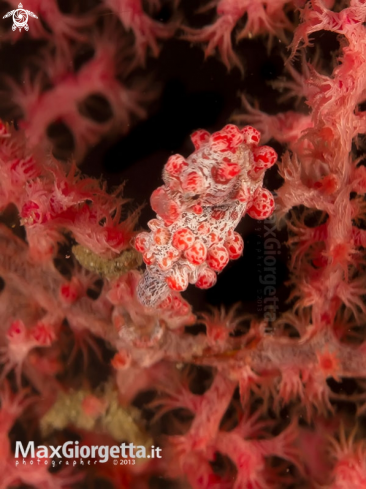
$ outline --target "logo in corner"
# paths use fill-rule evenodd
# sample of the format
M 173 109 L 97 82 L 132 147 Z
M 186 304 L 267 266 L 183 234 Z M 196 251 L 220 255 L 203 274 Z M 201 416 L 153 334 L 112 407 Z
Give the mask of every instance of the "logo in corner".
M 23 4 L 19 2 L 18 9 L 10 11 L 3 16 L 4 19 L 9 17 L 12 16 L 13 18 L 13 23 L 12 30 L 14 31 L 18 28 L 20 32 L 23 27 L 27 32 L 29 30 L 28 21 L 28 16 L 34 17 L 34 18 L 38 19 L 38 17 L 32 12 L 28 10 L 23 9 Z

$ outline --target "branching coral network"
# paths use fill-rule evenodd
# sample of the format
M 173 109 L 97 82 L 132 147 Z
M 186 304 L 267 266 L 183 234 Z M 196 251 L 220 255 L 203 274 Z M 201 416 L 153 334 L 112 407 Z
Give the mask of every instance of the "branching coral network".
M 304 2 L 223 0 L 201 5 L 201 11 L 217 8 L 211 24 L 193 28 L 184 17 L 184 2 L 171 4 L 176 13 L 167 24 L 156 18 L 159 2 L 104 1 L 86 11 L 62 12 L 55 2 L 28 1 L 27 7 L 43 20 L 26 35 L 47 40 L 40 62 L 24 68 L 24 85 L 7 78 L 6 83 L 22 113 L 14 125 L 4 120 L 0 126 L 0 243 L 1 387 L 0 391 L 1 489 L 26 484 L 38 488 L 93 487 L 96 483 L 129 488 L 171 487 L 201 489 L 237 489 L 308 488 L 347 489 L 364 487 L 366 479 L 364 426 L 366 373 L 365 322 L 366 173 L 364 155 L 366 72 L 366 5 L 358 0 L 337 4 L 315 0 Z M 277 37 L 288 48 L 287 75 L 272 82 L 284 101 L 294 98 L 303 111 L 264 112 L 248 93 L 241 95 L 242 107 L 224 127 L 200 128 L 190 136 L 195 149 L 190 156 L 173 155 L 161 163 L 162 185 L 154 191 L 149 202 L 157 217 L 136 230 L 140 210 L 127 214 L 122 184 L 113 190 L 99 180 L 82 175 L 77 166 L 88 151 L 103 138 L 128 131 L 135 117 L 145 117 L 148 99 L 159 96 L 133 75 L 143 68 L 149 55 L 158 56 L 165 40 L 176 35 L 183 42 L 202 43 L 206 56 L 215 52 L 228 69 L 243 68 L 241 38 L 258 38 L 271 45 Z M 210 311 L 195 311 L 182 295 L 190 283 L 202 289 L 214 287 L 228 261 L 245 255 L 243 238 L 234 230 L 246 212 L 253 219 L 267 219 L 274 212 L 271 222 L 288 231 L 289 305 L 276 319 L 248 314 L 239 303 L 229 309 L 214 306 Z M 89 465 L 73 457 L 55 470 L 51 456 L 36 464 L 30 453 L 18 460 L 13 441 L 34 442 L 47 448 L 62 444 L 68 436 L 81 445 L 111 447 L 121 444 L 162 447 L 163 457 L 134 460 L 130 451 L 121 461 L 115 457 Z M 74 136 L 74 160 L 59 160 L 44 136 L 55 120 L 65 123 Z M 85 103 L 98 92 L 104 94 L 111 110 L 105 121 L 86 118 Z M 339 45 L 330 60 L 320 63 L 317 32 L 337 34 Z M 282 183 L 273 194 L 262 186 L 265 171 L 276 164 Z M 93 45 L 93 54 L 77 67 L 76 55 L 84 43 Z M 232 46 L 232 34 L 236 28 L 239 36 Z

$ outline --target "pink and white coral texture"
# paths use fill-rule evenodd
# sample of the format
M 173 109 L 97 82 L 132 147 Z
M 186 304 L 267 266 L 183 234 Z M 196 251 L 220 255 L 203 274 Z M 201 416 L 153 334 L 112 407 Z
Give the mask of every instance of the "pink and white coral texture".
M 71 488 L 314 489 L 357 489 L 365 487 L 366 315 L 366 172 L 364 163 L 366 80 L 366 4 L 358 0 L 336 2 L 317 0 L 126 1 L 118 0 L 65 2 L 29 0 L 25 6 L 39 17 L 29 21 L 29 32 L 11 31 L 11 17 L 1 23 L 0 54 L 6 62 L 0 73 L 0 392 L 0 489 L 30 486 L 38 489 Z M 72 457 L 32 457 L 31 450 L 19 459 L 19 442 L 53 449 L 69 440 L 79 445 Z M 160 447 L 163 456 L 137 459 L 130 452 L 106 458 L 89 447 L 100 446 L 106 451 L 124 443 L 145 448 Z M 258 289 L 277 306 L 265 313 Z M 8 1 L 1 11 L 18 8 L 17 2 Z M 90 461 L 79 459 L 82 446 Z M 279 261 L 287 271 L 280 276 Z

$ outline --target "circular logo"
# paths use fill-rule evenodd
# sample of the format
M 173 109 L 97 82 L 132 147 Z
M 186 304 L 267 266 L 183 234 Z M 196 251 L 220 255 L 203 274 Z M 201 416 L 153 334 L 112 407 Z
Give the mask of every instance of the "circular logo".
M 28 12 L 22 9 L 18 9 L 14 11 L 13 16 L 13 25 L 12 30 L 14 30 L 18 27 L 20 31 L 23 27 L 26 31 L 29 28 L 27 24 L 28 20 Z

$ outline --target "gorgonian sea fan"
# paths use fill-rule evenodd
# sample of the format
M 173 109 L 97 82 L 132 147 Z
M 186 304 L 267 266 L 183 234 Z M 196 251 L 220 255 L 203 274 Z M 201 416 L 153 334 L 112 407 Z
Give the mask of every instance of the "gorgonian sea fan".
M 0 205 L 5 223 L 11 206 L 21 219 L 0 225 L 0 318 L 0 380 L 5 380 L 0 390 L 0 489 L 7 489 L 23 483 L 44 489 L 70 487 L 85 476 L 85 487 L 106 480 L 115 487 L 144 488 L 163 485 L 162 477 L 172 479 L 172 486 L 199 489 L 274 489 L 316 487 L 343 489 L 364 487 L 366 476 L 364 432 L 366 360 L 365 351 L 365 210 L 366 172 L 361 153 L 365 128 L 365 3 L 355 0 L 331 10 L 331 2 L 293 2 L 224 0 L 207 5 L 219 7 L 212 26 L 202 26 L 195 33 L 206 46 L 208 55 L 217 47 L 229 67 L 235 62 L 230 37 L 235 28 L 240 35 L 277 34 L 285 44 L 283 19 L 296 23 L 292 54 L 318 30 L 329 30 L 340 36 L 338 59 L 310 60 L 313 51 L 302 50 L 302 73 L 287 65 L 293 81 L 275 80 L 274 85 L 291 96 L 306 98 L 308 113 L 288 112 L 268 115 L 242 98 L 247 113 L 235 119 L 255 126 L 241 129 L 231 125 L 213 134 L 200 129 L 191 136 L 196 149 L 188 158 L 173 154 L 163 169 L 163 185 L 152 194 L 151 205 L 157 216 L 149 222 L 150 233 L 134 233 L 137 212 L 127 217 L 120 186 L 112 194 L 97 180 L 82 176 L 73 164 L 58 162 L 26 145 L 38 146 L 51 120 L 58 114 L 68 117 L 68 124 L 75 132 L 78 159 L 104 136 L 129 124 L 131 115 L 142 115 L 138 87 L 119 76 L 114 37 L 109 45 L 91 35 L 95 54 L 75 70 L 68 64 L 75 45 L 87 37 L 88 20 L 113 10 L 130 37 L 134 65 L 143 64 L 148 50 L 157 56 L 161 40 L 168 35 L 170 27 L 151 12 L 161 6 L 158 0 L 145 2 L 126 0 L 102 1 L 96 9 L 78 16 L 61 13 L 56 3 L 31 0 L 26 5 L 44 19 L 29 34 L 55 42 L 42 62 L 52 83 L 43 85 L 41 79 L 24 76 L 25 84 L 19 91 L 19 105 L 26 109 L 18 125 L 26 128 L 27 135 L 0 124 Z M 268 217 L 274 204 L 272 195 L 262 187 L 264 171 L 277 160 L 273 149 L 258 144 L 275 139 L 289 149 L 278 163 L 283 182 L 277 190 L 276 215 L 288 228 L 293 307 L 275 320 L 239 313 L 240 306 L 195 314 L 180 293 L 190 282 L 207 289 L 229 260 L 243 254 L 243 241 L 234 229 L 244 212 L 257 219 Z M 115 465 L 114 461 L 55 472 L 40 463 L 16 465 L 11 443 L 20 426 L 30 427 L 29 418 L 37 425 L 37 438 L 58 443 L 70 430 L 82 445 L 113 445 L 122 441 L 163 447 L 163 458 Z M 105 83 L 104 94 L 116 111 L 114 122 L 85 123 L 80 104 Z M 278 293 L 279 284 L 266 287 L 271 299 Z M 265 107 L 269 91 L 264 88 L 258 106 Z M 140 252 L 146 263 L 145 275 L 138 269 Z M 51 36 L 46 25 L 60 19 Z M 298 6 L 301 16 L 287 14 Z M 16 236 L 22 228 L 25 240 Z M 251 280 L 240 274 L 241 283 Z M 90 363 L 90 348 L 95 354 Z M 65 58 L 57 55 L 65 49 Z

